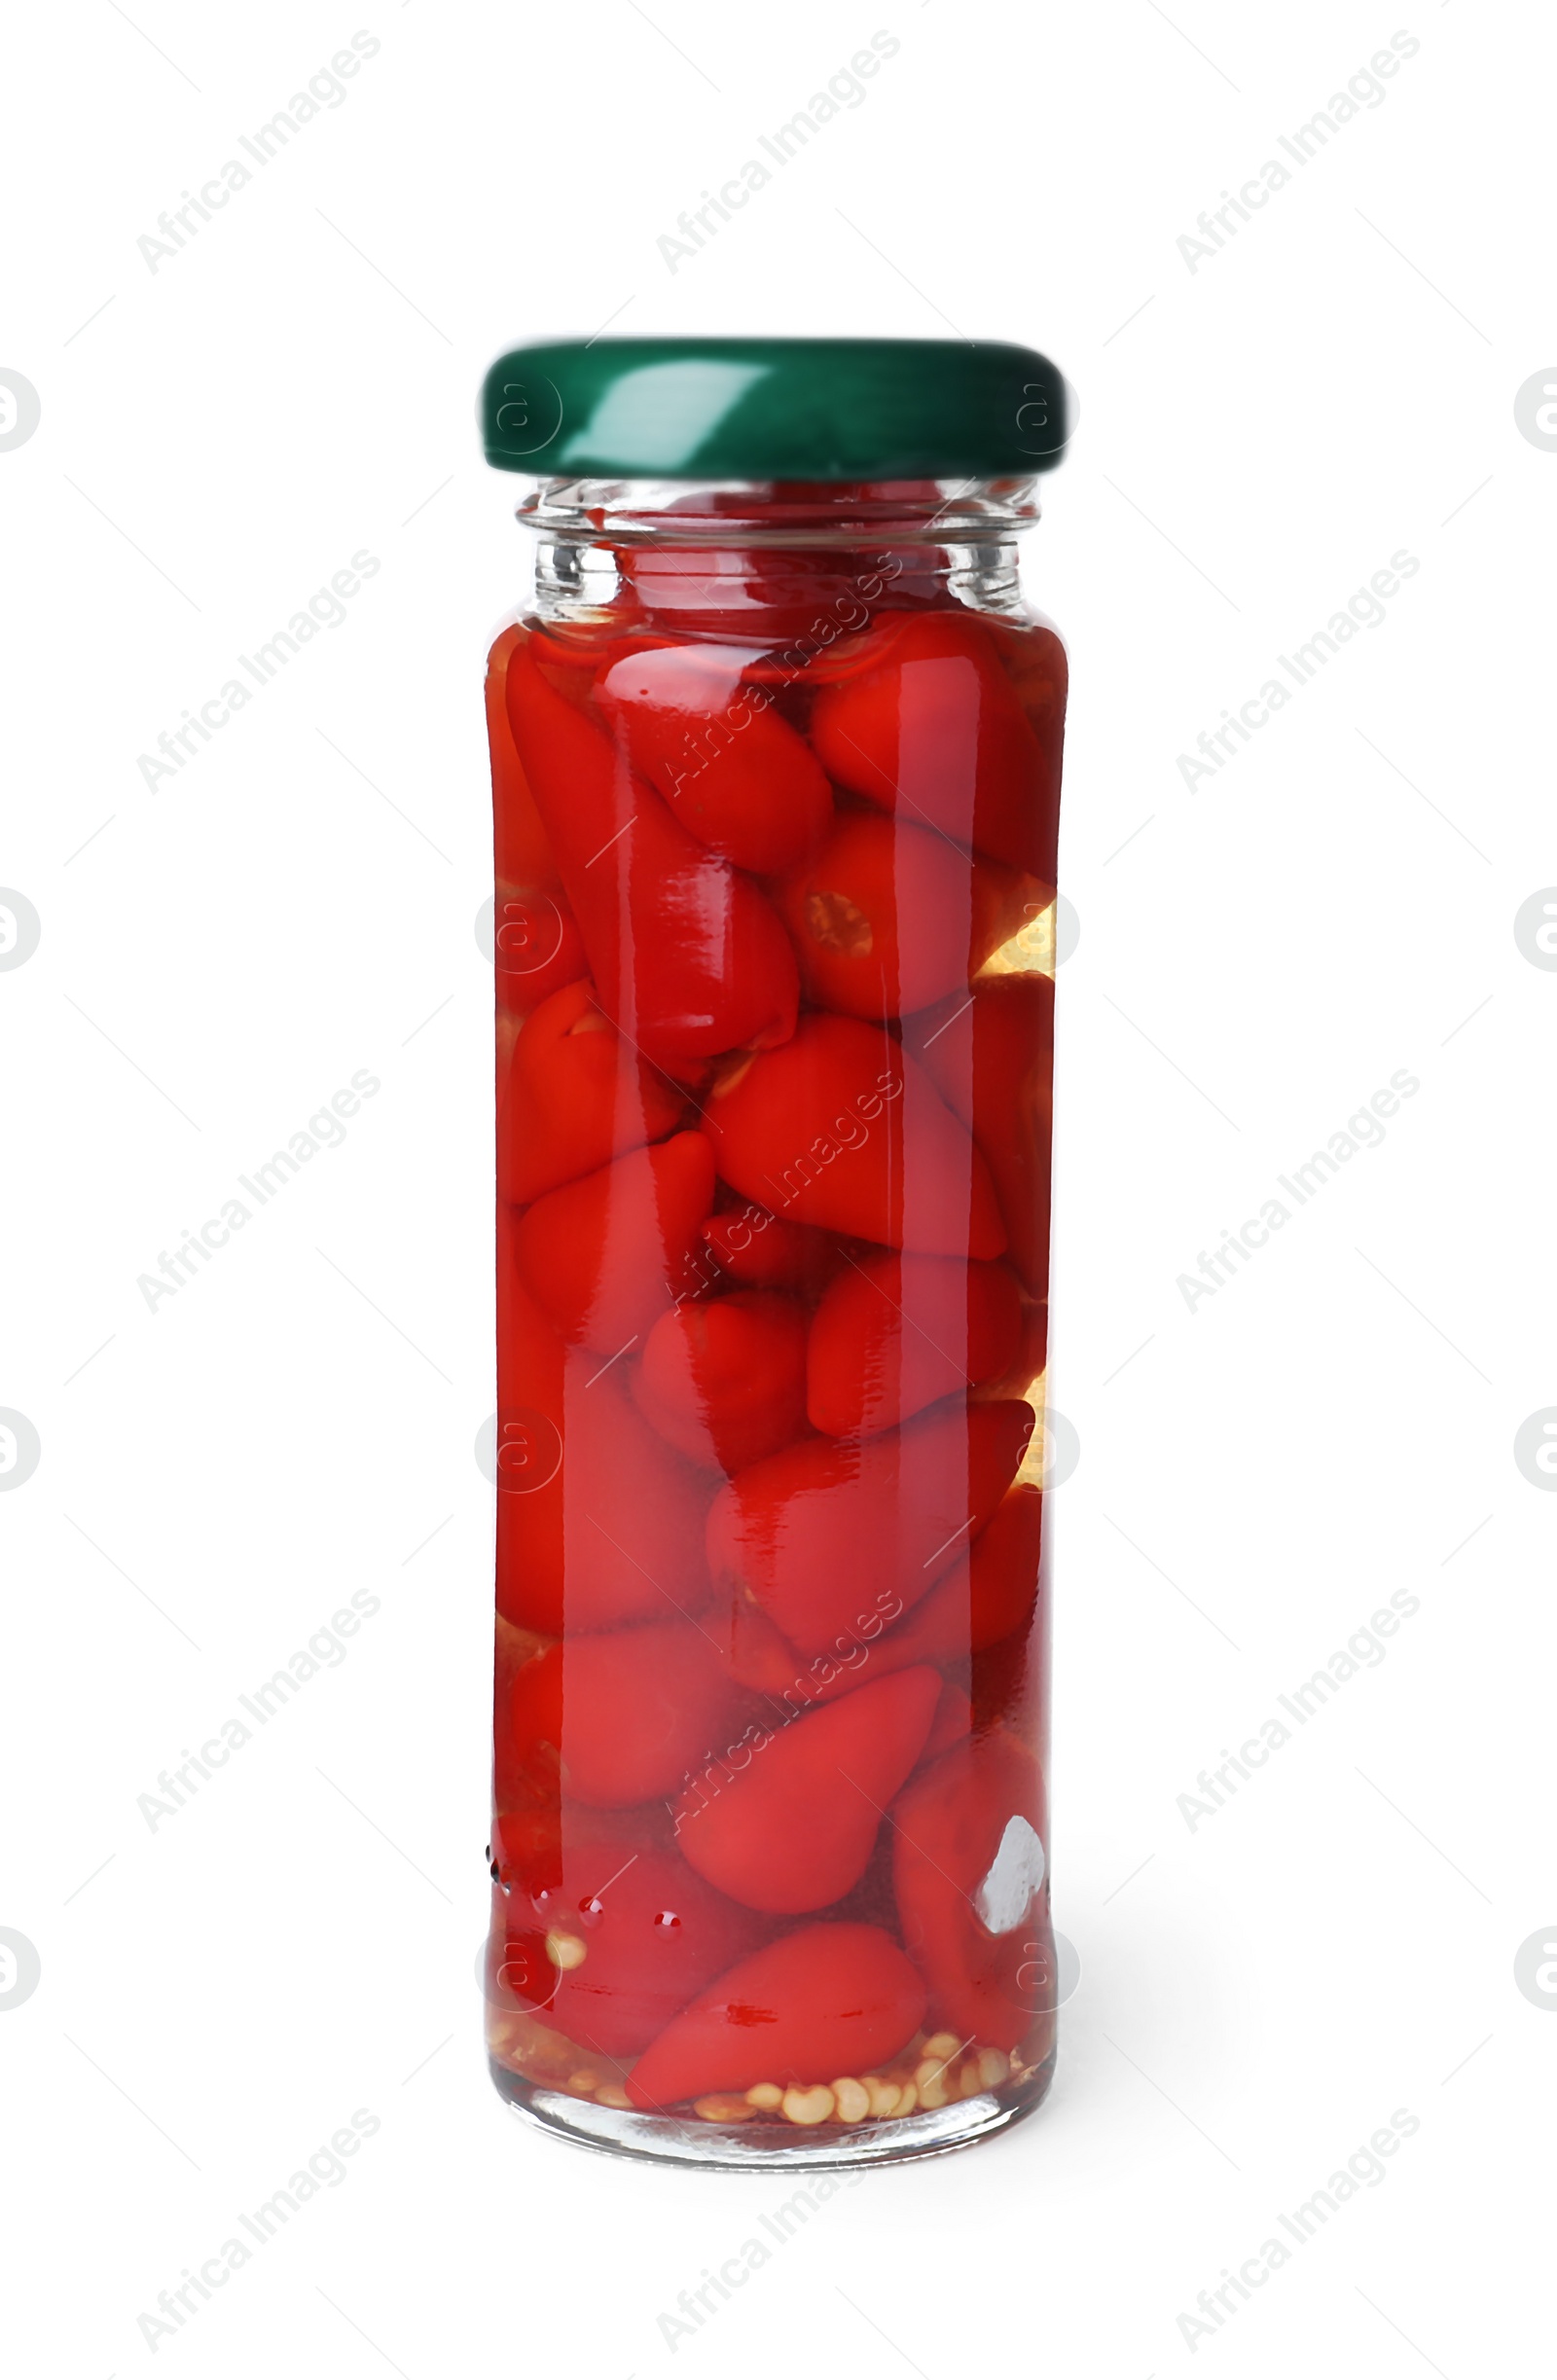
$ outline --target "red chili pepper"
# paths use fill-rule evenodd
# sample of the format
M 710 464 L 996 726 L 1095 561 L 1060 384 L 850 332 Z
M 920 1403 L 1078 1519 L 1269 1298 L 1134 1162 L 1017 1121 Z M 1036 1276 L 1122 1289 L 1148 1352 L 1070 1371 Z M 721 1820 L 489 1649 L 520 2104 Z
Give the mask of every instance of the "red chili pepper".
M 708 1484 L 651 1429 L 633 1406 L 617 1370 L 596 1379 L 600 1358 L 585 1351 L 570 1354 L 518 1275 L 503 1210 L 498 1218 L 497 1606 L 505 1622 L 545 1635 L 588 1631 L 701 1607 L 711 1592 L 704 1546 Z
M 613 1157 L 668 1134 L 685 1109 L 681 1092 L 634 1059 L 598 1007 L 588 980 L 567 985 L 538 1006 L 517 1040 L 497 1110 L 497 1165 L 499 1196 L 521 1205 L 604 1166 Z
M 1050 883 L 1054 879 L 1058 778 L 999 658 L 998 646 L 988 628 L 965 614 L 943 611 L 907 616 L 876 666 L 818 694 L 809 729 L 814 747 L 832 780 L 913 822 L 930 826 Z
M 984 1705 L 1009 1706 L 1013 1686 L 1026 1684 L 1024 1650 L 1038 1590 L 1042 1497 L 1037 1488 L 1020 1481 L 1012 1487 L 966 1555 L 903 1617 L 884 1634 L 880 1612 L 861 1614 L 818 1655 L 803 1656 L 760 1608 L 739 1596 L 706 1607 L 699 1620 L 736 1681 L 796 1715 L 851 1692 L 867 1677 L 873 1681 L 924 1662 L 967 1676 L 967 1664 L 1009 1651 L 1021 1676 L 1014 1680 L 990 1669 L 979 1673 Z
M 965 1660 L 1026 1629 L 1036 1602 L 1042 1527 L 1042 1493 L 1027 1482 L 1013 1485 L 962 1559 L 883 1641 L 875 1658 L 899 1662 Z
M 768 1616 L 742 1593 L 714 1601 L 699 1618 L 729 1673 L 739 1683 L 778 1703 L 789 1697 L 783 1708 L 795 1713 L 821 1698 L 814 1691 L 801 1690 L 808 1664 Z
M 552 1320 L 529 1291 L 520 1265 L 517 1242 L 519 1217 L 508 1208 L 500 1204 L 497 1214 L 496 1264 L 496 1310 L 499 1398 L 506 1404 L 539 1412 L 561 1429 L 567 1351 Z M 519 1486 L 519 1480 L 504 1481 L 503 1472 L 522 1460 L 522 1452 L 505 1465 L 498 1445 L 498 1485 Z
M 1020 1336 L 1015 1353 L 1004 1370 L 981 1385 L 980 1392 L 997 1395 L 1027 1395 L 1043 1375 L 1046 1365 L 1048 1311 L 1046 1300 L 1024 1296 L 1022 1303 Z
M 745 1764 L 733 1777 L 712 1776 L 694 1783 L 675 1805 L 676 1838 L 689 1863 L 710 1883 L 749 1908 L 791 1915 L 826 1907 L 851 1890 L 867 1866 L 883 1814 L 920 1756 L 939 1700 L 941 1681 L 934 1669 L 921 1667 L 859 1688 L 840 1701 L 760 1739 Z
M 704 1241 L 721 1267 L 742 1283 L 759 1287 L 819 1288 L 842 1261 L 839 1244 L 831 1235 L 778 1218 L 749 1201 L 742 1207 L 712 1215 L 703 1226 Z
M 561 1821 L 560 1809 L 554 1803 L 505 1810 L 494 1819 L 489 1854 L 492 1879 L 505 1897 L 552 1890 L 561 1879 Z
M 580 706 L 586 702 L 594 677 L 632 645 L 639 631 L 625 626 L 624 621 L 584 623 L 573 621 L 559 634 L 531 619 L 524 630 L 527 653 L 541 666 L 569 701 Z
M 946 1751 L 971 1739 L 974 1725 L 973 1705 L 967 1693 L 953 1681 L 947 1680 L 942 1683 L 931 1725 L 916 1766 L 923 1769 Z
M 703 1126 L 711 1136 L 719 1173 L 733 1188 L 793 1219 L 892 1246 L 987 1259 L 1000 1255 L 1006 1241 L 988 1168 L 918 1062 L 882 1027 L 819 1013 L 804 1017 L 789 1043 L 735 1066 L 711 1088 Z
M 1014 1276 L 1000 1263 L 964 1264 L 957 1259 L 880 1252 L 844 1266 L 827 1288 L 813 1319 L 807 1352 L 807 1409 L 814 1427 L 834 1436 L 869 1434 L 896 1424 L 941 1398 L 1000 1376 L 1015 1359 L 1022 1341 L 1021 1299 Z
M 563 896 L 537 886 L 499 883 L 494 898 L 494 984 L 497 1008 L 510 1015 L 528 1016 L 547 996 L 587 974 L 587 961 L 577 924 Z
M 515 1679 L 511 1711 L 514 1745 L 522 1759 L 537 1749 L 556 1748 L 564 1789 L 573 1799 L 592 1807 L 626 1807 L 674 1792 L 719 1735 L 732 1706 L 731 1687 L 722 1667 L 695 1625 L 676 1620 L 593 1636 L 569 1636 L 522 1669 Z
M 493 1805 L 504 1814 L 502 1823 L 516 1829 L 513 1855 L 505 1845 L 504 1856 L 512 1860 L 522 1853 L 537 1876 L 561 1857 L 560 1771 L 557 1749 L 528 1738 L 517 1742 L 512 1727 L 513 1681 L 493 1699 Z
M 677 1853 L 617 1835 L 569 1844 L 544 1881 L 513 1880 L 504 1908 L 506 1951 L 495 1982 L 517 2004 L 546 2011 L 575 2044 L 616 2059 L 639 2053 L 706 1983 L 755 1947 L 760 1922 L 706 1885 Z
M 696 1611 L 710 1592 L 704 1543 L 708 1484 L 647 1425 L 614 1377 L 596 1379 L 597 1355 L 571 1357 L 563 1429 L 533 1409 L 498 1408 L 497 1597 L 500 1613 L 517 1625 L 551 1635 L 597 1631 L 674 1610 Z M 516 1449 L 519 1492 L 509 1492 L 503 1456 Z
M 702 1223 L 713 1201 L 713 1165 L 710 1145 L 701 1133 L 687 1132 L 621 1158 L 534 1201 L 518 1226 L 516 1247 L 530 1291 L 569 1342 L 581 1340 L 614 1357 L 646 1335 L 668 1304 L 697 1284 Z
M 507 711 L 507 672 L 512 656 L 525 646 L 525 631 L 515 624 L 502 631 L 489 653 L 485 692 L 493 803 L 495 872 L 498 882 L 532 885 L 542 890 L 554 890 L 560 883 L 556 862 L 519 757 Z
M 856 568 L 866 556 L 844 558 L 824 550 L 804 551 L 796 542 L 778 549 L 722 543 L 717 554 L 702 543 L 678 548 L 659 543 L 618 550 L 617 560 L 643 622 L 671 642 L 702 635 L 734 640 L 753 651 L 752 671 L 786 685 L 797 675 L 824 674 L 833 645 L 869 617 L 865 606 L 879 598 L 887 583 L 900 584 L 890 564 L 885 578 Z M 919 581 L 926 594 L 933 587 L 933 571 L 924 571 Z M 770 509 L 764 532 L 778 524 Z M 732 533 L 726 514 L 720 537 Z
M 705 1302 L 688 1302 L 662 1316 L 646 1339 L 641 1361 L 632 1372 L 632 1391 L 640 1410 L 669 1443 L 698 1460 L 734 1473 L 805 1433 L 806 1321 L 792 1300 L 770 1292 L 738 1292 Z
M 1009 1241 L 1010 1259 L 1027 1288 L 1040 1297 L 1046 1292 L 1048 1276 L 1050 1154 L 1051 1150 L 1054 981 L 1041 973 L 988 977 L 974 988 L 971 1000 L 961 994 L 913 1022 L 909 1042 L 948 1104 L 970 1129 L 991 1170 Z
M 743 655 L 721 645 L 689 645 L 645 649 L 612 664 L 596 682 L 593 700 L 611 725 L 632 765 L 666 798 L 679 823 L 702 844 L 742 869 L 768 876 L 791 869 L 822 841 L 833 818 L 829 781 L 806 741 L 777 711 L 767 691 L 740 683 Z
M 748 655 L 743 674 L 748 683 L 803 696 L 818 688 L 857 677 L 883 656 L 900 615 L 885 615 L 892 624 L 891 629 L 872 627 L 852 633 L 834 632 L 833 641 L 815 647 L 809 636 L 802 636 L 787 647 L 766 647 Z
M 1044 1681 L 1041 1644 L 1035 1632 L 1015 1632 L 973 1656 L 968 1677 L 978 1732 L 987 1732 L 999 1725 L 1023 1740 L 1038 1738 L 1046 1726 L 1043 1704 Z
M 666 803 L 624 763 L 600 729 L 547 682 L 528 653 L 516 650 L 508 665 L 508 716 L 606 1011 L 647 1060 L 674 1067 L 733 1048 L 766 1047 L 782 1042 L 793 1029 L 799 991 L 793 952 L 773 910 L 753 883 L 708 851 L 673 818 Z
M 1018 636 L 1004 639 L 1001 645 L 1011 681 L 1043 751 L 1050 783 L 1057 788 L 1061 781 L 1064 733 L 1068 678 L 1068 657 L 1062 639 L 1050 626 L 1033 622 Z M 1053 868 L 1040 871 L 1052 883 Z
M 1037 1601 L 1043 1527 L 1043 1494 L 1036 1485 L 1024 1481 L 1013 1486 L 972 1547 L 970 1557 L 970 1649 L 976 1654 L 1026 1629 Z
M 742 1594 L 713 1602 L 699 1617 L 702 1626 L 733 1678 L 751 1691 L 763 1694 L 780 1721 L 806 1714 L 856 1690 L 867 1678 L 871 1682 L 916 1664 L 914 1656 L 897 1657 L 892 1635 L 884 1635 L 885 1619 L 882 1609 L 861 1611 L 820 1653 L 803 1655 L 758 1605 Z M 887 1607 L 893 1608 L 901 1599 L 888 1595 Z
M 997 948 L 1022 926 L 1024 908 L 1040 890 L 1035 881 L 989 861 L 974 859 L 944 836 L 875 814 L 843 815 L 818 855 L 786 879 L 776 897 L 796 948 L 805 994 L 818 1005 L 860 1019 L 896 1018 L 928 1005 L 967 983 Z
M 910 1606 L 927 1592 L 995 1511 L 1017 1470 L 1036 1418 L 1029 1405 L 1016 1400 L 952 1407 L 919 1417 L 904 1428 L 858 1443 L 807 1438 L 751 1466 L 719 1492 L 707 1517 L 708 1557 L 716 1581 L 749 1592 L 802 1654 L 819 1653 L 871 1607 Z
M 1041 1958 L 1047 1929 L 1047 1899 L 1034 1880 L 1042 1868 L 1046 1826 L 1042 1782 L 1036 1761 L 1012 1736 L 997 1732 L 944 1755 L 911 1783 L 892 1809 L 894 1885 L 905 1945 L 930 1986 L 931 2007 L 937 2021 L 965 2037 L 1012 2051 L 1044 2015 L 1034 1965 Z
M 637 2062 L 624 2086 L 634 2108 L 658 2109 L 719 2089 L 744 2090 L 761 2081 L 805 2085 L 885 2067 L 914 2036 L 924 2012 L 924 1984 L 889 1935 L 877 1927 L 857 1924 L 819 1924 L 802 1928 L 738 1963 L 676 2016 Z

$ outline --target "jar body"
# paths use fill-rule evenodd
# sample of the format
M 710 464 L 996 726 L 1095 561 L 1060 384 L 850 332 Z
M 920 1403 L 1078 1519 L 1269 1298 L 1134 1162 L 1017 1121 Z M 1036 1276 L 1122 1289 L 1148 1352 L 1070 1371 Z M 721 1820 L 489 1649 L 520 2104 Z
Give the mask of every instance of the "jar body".
M 1037 2103 L 1052 2072 L 1055 1999 L 1046 1799 L 1048 1661 L 1041 1418 L 1047 1306 L 1053 910 L 1065 660 L 1054 631 L 1020 604 L 1011 554 L 1021 493 L 914 487 L 652 489 L 543 490 L 537 605 L 493 643 L 487 681 L 494 792 L 497 1021 L 497 1624 L 489 2042 L 497 2086 L 537 2122 L 591 2144 L 697 2164 L 858 2164 L 938 2151 L 1004 2126 Z

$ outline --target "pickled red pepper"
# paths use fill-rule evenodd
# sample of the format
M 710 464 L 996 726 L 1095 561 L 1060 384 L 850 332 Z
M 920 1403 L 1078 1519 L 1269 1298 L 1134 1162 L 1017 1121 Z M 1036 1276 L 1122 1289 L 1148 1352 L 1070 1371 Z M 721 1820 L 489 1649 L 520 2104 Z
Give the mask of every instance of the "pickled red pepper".
M 753 2142 L 867 2135 L 980 2098 L 1016 2106 L 1052 2052 L 1040 1467 L 1053 1002 L 1042 939 L 1053 899 L 1064 651 L 1042 624 L 969 608 L 941 570 L 856 534 L 818 554 L 781 547 L 793 504 L 830 496 L 778 485 L 746 494 L 712 565 L 706 513 L 689 496 L 692 535 L 616 550 L 617 600 L 590 616 L 530 617 L 501 633 L 488 665 L 498 878 L 498 1618 L 490 2025 L 495 2069 L 521 2092 Z M 853 590 L 847 627 L 813 635 L 818 590 Z

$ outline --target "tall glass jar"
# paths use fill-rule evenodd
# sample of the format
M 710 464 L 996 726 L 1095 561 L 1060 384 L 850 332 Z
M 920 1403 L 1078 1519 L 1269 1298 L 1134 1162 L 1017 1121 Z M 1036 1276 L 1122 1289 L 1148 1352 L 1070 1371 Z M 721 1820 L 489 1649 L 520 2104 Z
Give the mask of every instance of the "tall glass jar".
M 1007 2126 L 1041 2100 L 1055 2057 L 1047 1803 L 1048 1600 L 1040 1469 L 1047 1287 L 1056 839 L 1067 665 L 1058 635 L 1020 593 L 1014 542 L 1064 442 L 1064 382 L 1030 350 L 938 343 L 656 341 L 518 350 L 492 367 L 485 413 L 489 459 L 531 476 L 520 516 L 538 536 L 534 600 L 492 644 L 487 680 L 495 816 L 497 1042 L 497 1625 L 489 2042 L 498 2089 L 534 2122 L 584 2143 L 686 2164 L 851 2165 L 941 2152 Z

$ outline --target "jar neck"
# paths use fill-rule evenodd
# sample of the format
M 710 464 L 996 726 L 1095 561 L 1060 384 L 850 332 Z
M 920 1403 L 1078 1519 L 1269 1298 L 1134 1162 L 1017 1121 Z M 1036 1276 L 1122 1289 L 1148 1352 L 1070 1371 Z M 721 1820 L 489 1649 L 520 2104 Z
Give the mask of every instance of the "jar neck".
M 661 482 L 646 478 L 540 480 L 519 505 L 518 518 L 544 535 L 622 546 L 642 544 L 780 546 L 819 550 L 856 548 L 875 542 L 936 544 L 964 537 L 1013 534 L 1039 519 L 1033 477 L 854 482 Z
M 954 604 L 1021 616 L 1015 537 L 1039 516 L 1032 478 L 851 483 L 694 483 L 636 479 L 541 481 L 517 508 L 520 521 L 537 532 L 536 606 L 541 619 L 584 622 L 634 615 L 648 627 L 769 636 L 793 634 L 814 613 L 839 632 L 864 626 L 876 608 Z

